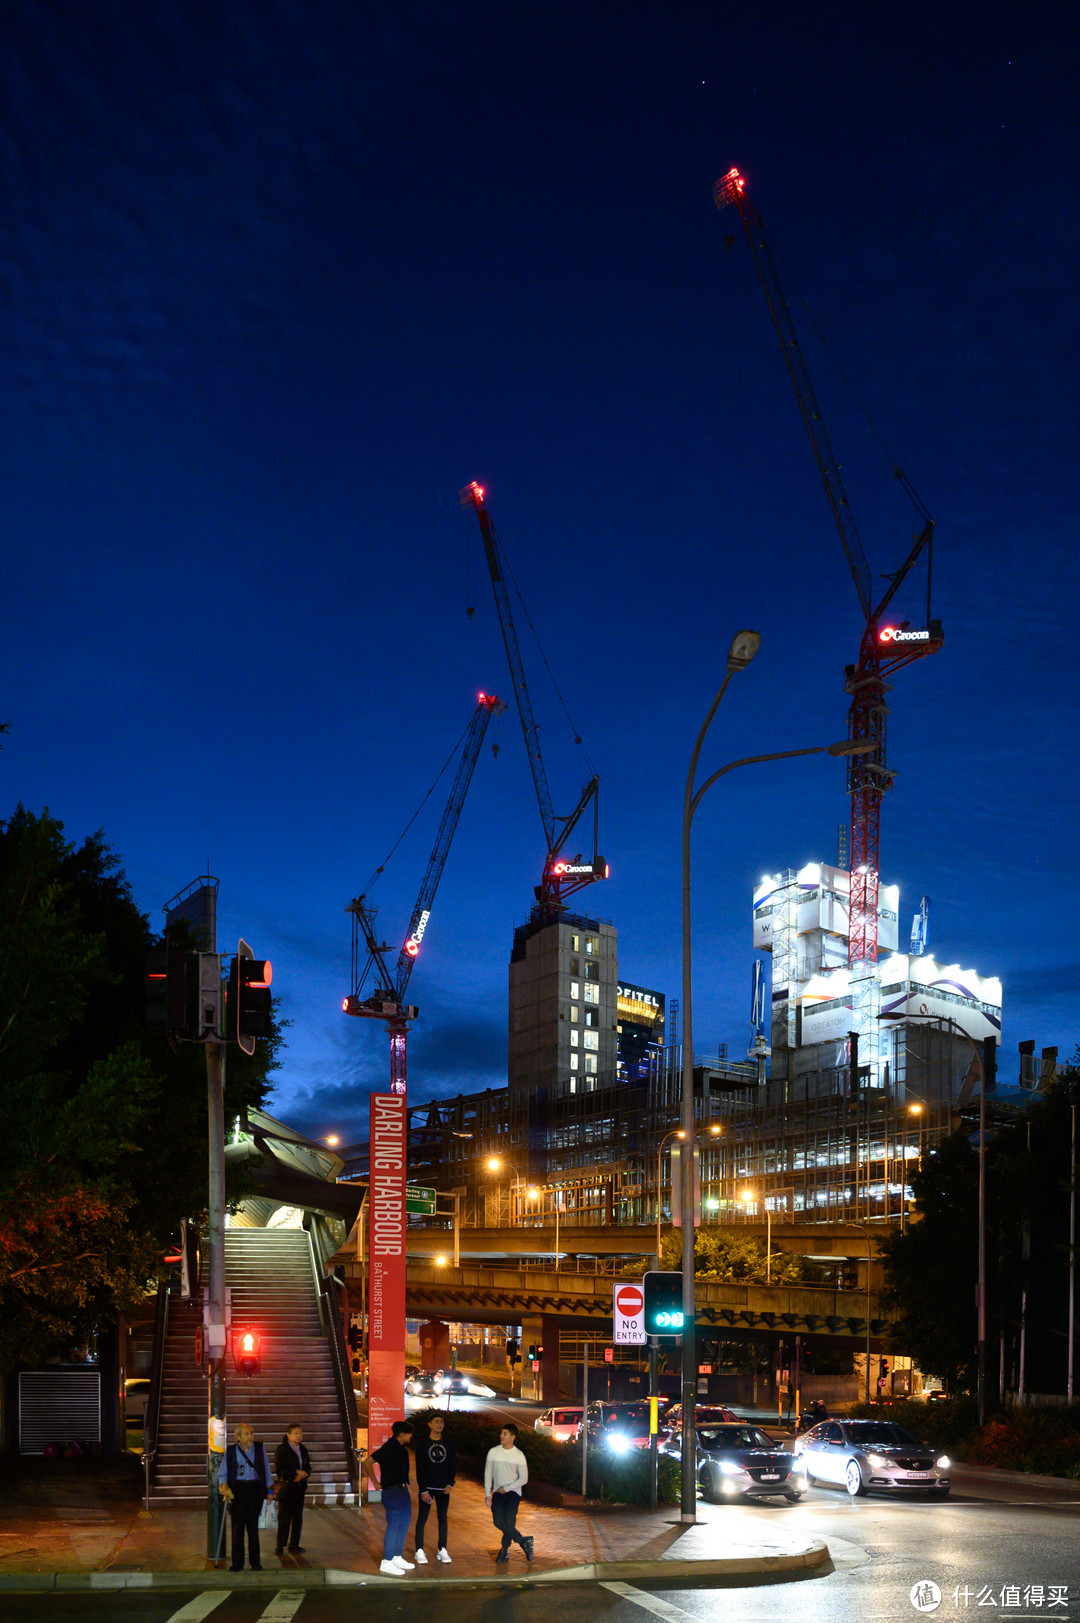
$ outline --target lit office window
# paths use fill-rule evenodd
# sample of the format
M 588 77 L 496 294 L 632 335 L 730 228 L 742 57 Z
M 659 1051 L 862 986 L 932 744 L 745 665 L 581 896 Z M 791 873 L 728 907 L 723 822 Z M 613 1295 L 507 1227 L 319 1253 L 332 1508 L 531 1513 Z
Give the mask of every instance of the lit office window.
M 586 984 L 584 988 L 584 1003 L 598 1006 L 599 1000 L 599 985 Z
M 585 1071 L 592 1074 L 597 1074 L 598 1061 L 596 1056 L 591 1054 L 585 1054 Z
M 585 953 L 589 956 L 593 956 L 597 954 L 598 950 L 598 938 L 585 937 Z
M 579 1046 L 579 1033 L 577 1029 L 571 1029 L 570 1038 L 571 1047 L 575 1048 Z
M 579 1057 L 576 1053 L 572 1053 L 570 1057 L 570 1067 L 571 1071 L 577 1071 L 579 1067 Z
M 575 1003 L 570 1005 L 570 1017 L 571 1023 L 577 1023 L 579 1020 L 579 1005 Z
M 576 981 L 570 981 L 570 994 L 571 999 L 578 999 L 580 996 L 580 982 Z
M 598 1031 L 594 1030 L 586 1030 L 584 1033 L 584 1047 L 589 1050 L 598 1050 Z M 577 1035 L 576 1031 L 571 1034 L 573 1040 Z

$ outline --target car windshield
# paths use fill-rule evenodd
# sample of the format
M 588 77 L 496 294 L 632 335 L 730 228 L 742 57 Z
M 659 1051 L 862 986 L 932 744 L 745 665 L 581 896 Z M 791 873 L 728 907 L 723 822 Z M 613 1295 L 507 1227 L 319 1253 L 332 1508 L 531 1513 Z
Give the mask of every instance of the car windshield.
M 647 1429 L 649 1418 L 649 1408 L 647 1404 L 633 1404 L 620 1407 L 610 1406 L 603 1406 L 601 1413 L 602 1423 L 606 1426 L 614 1425 L 630 1428 L 644 1423 Z
M 743 1450 L 774 1449 L 774 1445 L 764 1433 L 752 1426 L 727 1424 L 718 1426 L 698 1427 L 698 1438 L 700 1446 L 713 1451 L 732 1449 Z
M 876 1421 L 848 1423 L 844 1429 L 848 1441 L 857 1445 L 918 1445 L 918 1439 L 904 1427 L 895 1423 Z

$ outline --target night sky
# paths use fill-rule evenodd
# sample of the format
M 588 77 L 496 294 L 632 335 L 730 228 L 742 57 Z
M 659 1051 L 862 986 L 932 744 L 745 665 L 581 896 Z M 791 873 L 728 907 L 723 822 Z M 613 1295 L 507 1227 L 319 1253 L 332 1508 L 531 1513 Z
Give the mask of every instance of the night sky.
M 898 566 L 918 520 L 891 475 L 901 465 L 937 519 L 933 597 L 946 648 L 896 678 L 889 753 L 899 779 L 883 810 L 882 877 L 901 886 L 901 939 L 925 891 L 933 954 L 1004 980 L 1004 1076 L 1021 1038 L 1071 1051 L 1080 1034 L 1076 919 L 1077 303 L 1076 27 L 1073 7 L 900 4 L 367 4 L 325 0 L 8 0 L 0 20 L 3 350 L 0 485 L 5 557 L 0 685 L 0 811 L 48 806 L 75 840 L 102 827 L 150 915 L 209 864 L 220 880 L 221 949 L 242 934 L 267 957 L 291 1032 L 273 1109 L 312 1133 L 360 1137 L 369 1088 L 387 1079 L 383 1028 L 339 1013 L 349 986 L 349 899 L 365 887 L 462 734 L 481 688 L 508 694 L 506 667 L 475 517 L 459 509 L 457 489 L 478 478 L 539 639 L 584 743 L 577 748 L 522 614 L 519 625 L 557 811 L 569 810 L 592 766 L 601 774 L 601 847 L 613 876 L 584 899 L 619 927 L 621 976 L 678 997 L 678 843 L 685 765 L 739 626 L 762 633 L 758 660 L 730 686 L 705 749 L 703 771 L 742 755 L 826 743 L 846 733 L 843 667 L 856 658 L 861 623 L 855 594 L 737 217 L 714 210 L 712 181 L 737 164 L 803 299 L 793 310 L 875 577 Z M 481 757 L 409 992 L 423 1013 L 410 1041 L 411 1098 L 499 1085 L 505 1078 L 506 968 L 514 925 L 526 919 L 544 848 L 521 736 L 512 707 Z M 815 758 L 733 774 L 703 803 L 695 829 L 695 1049 L 748 1041 L 751 887 L 764 873 L 834 854 L 848 811 L 842 762 Z M 444 778 L 377 886 L 385 937 L 401 942 L 449 784 Z M 916 575 L 896 607 L 922 625 L 926 578 Z M 880 448 L 813 326 L 817 325 L 890 453 Z

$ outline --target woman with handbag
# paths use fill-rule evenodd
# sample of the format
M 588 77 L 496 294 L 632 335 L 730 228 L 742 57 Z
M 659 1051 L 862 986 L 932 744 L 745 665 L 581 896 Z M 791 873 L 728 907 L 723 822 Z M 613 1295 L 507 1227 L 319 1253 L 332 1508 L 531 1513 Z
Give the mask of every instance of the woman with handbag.
M 293 1423 L 286 1431 L 275 1455 L 275 1473 L 279 1483 L 277 1496 L 278 1508 L 278 1521 L 276 1554 L 280 1557 L 287 1551 L 294 1555 L 304 1553 L 304 1547 L 300 1544 L 306 1488 L 311 1469 L 309 1453 L 302 1441 L 302 1426 Z

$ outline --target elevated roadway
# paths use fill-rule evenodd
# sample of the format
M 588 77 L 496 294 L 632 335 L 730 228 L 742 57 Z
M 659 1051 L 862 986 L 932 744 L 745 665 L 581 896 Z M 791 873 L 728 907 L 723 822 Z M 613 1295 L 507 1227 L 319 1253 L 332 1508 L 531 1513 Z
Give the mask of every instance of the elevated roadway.
M 779 1220 L 771 1225 L 771 1249 L 811 1257 L 817 1260 L 848 1260 L 865 1263 L 868 1241 L 860 1229 L 833 1223 L 785 1223 Z M 657 1230 L 655 1224 L 630 1226 L 559 1226 L 557 1247 L 561 1256 L 649 1256 L 656 1253 Z M 556 1232 L 554 1226 L 518 1226 L 502 1228 L 461 1228 L 459 1243 L 459 1257 L 471 1259 L 556 1255 Z M 417 1258 L 453 1254 L 453 1235 L 447 1228 L 409 1227 L 406 1239 L 409 1256 Z M 766 1223 L 739 1223 L 721 1231 L 754 1236 L 764 1242 L 767 1236 Z M 868 1227 L 872 1254 L 877 1257 L 883 1240 L 893 1231 L 890 1226 Z M 354 1235 L 345 1249 L 356 1245 Z

